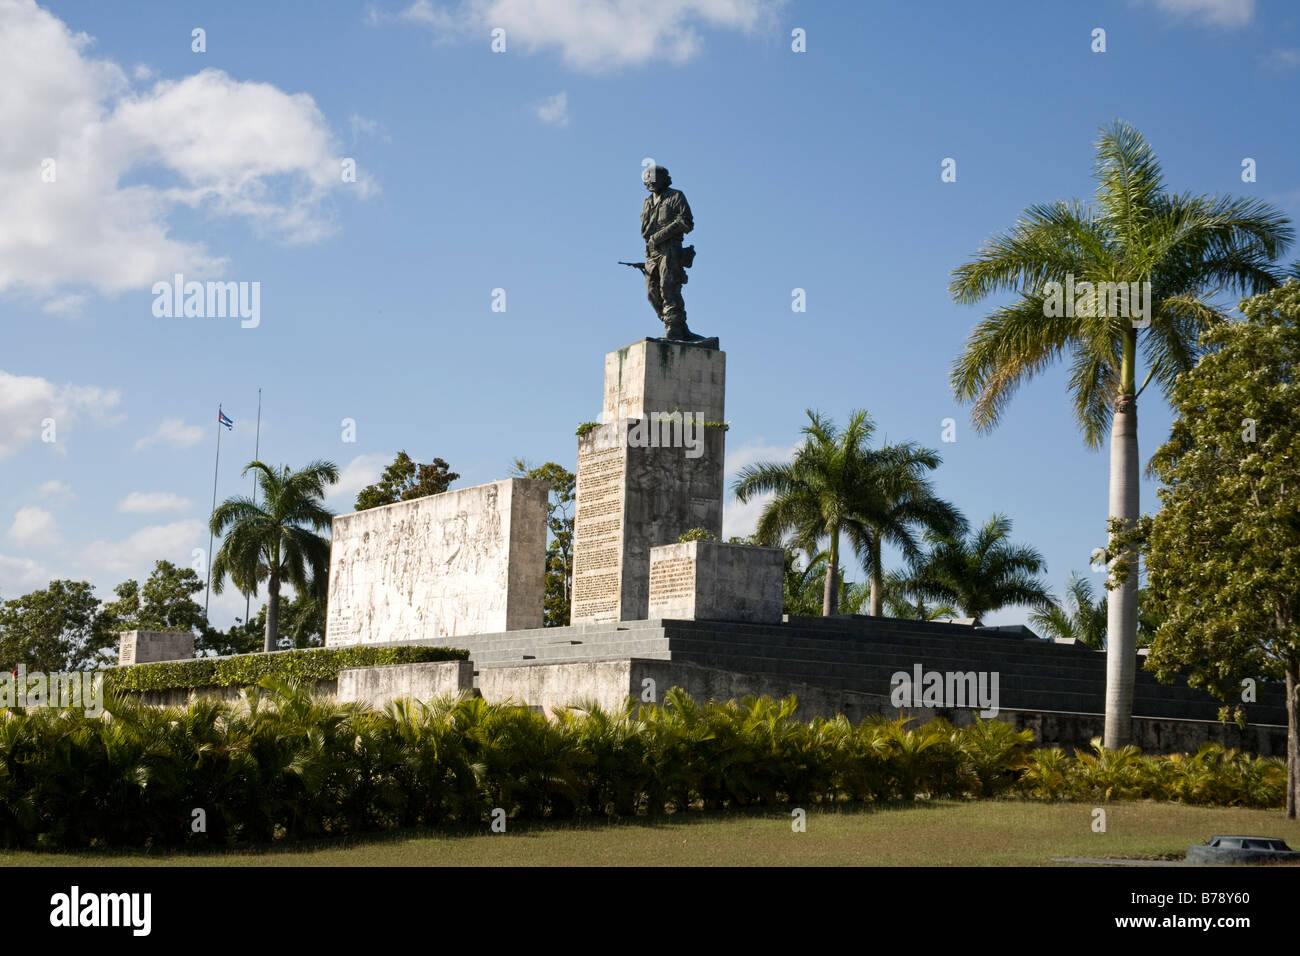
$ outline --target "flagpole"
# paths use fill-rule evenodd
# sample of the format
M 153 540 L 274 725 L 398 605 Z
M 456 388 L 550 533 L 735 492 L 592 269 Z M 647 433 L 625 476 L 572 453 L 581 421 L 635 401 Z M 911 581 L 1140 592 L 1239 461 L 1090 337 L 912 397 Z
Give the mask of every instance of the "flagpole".
M 260 421 L 261 399 L 262 390 L 259 386 L 259 393 L 257 417 L 257 429 L 255 441 L 255 460 L 260 460 Z M 246 597 L 246 613 L 244 621 L 246 626 L 249 618 L 251 603 L 251 591 Z M 255 505 L 256 502 L 257 486 L 257 475 L 255 472 L 253 483 L 253 491 L 252 500 Z
M 208 610 L 209 606 L 211 575 L 213 534 L 211 523 L 212 515 L 215 511 L 217 491 L 217 480 L 219 464 L 219 460 L 222 411 L 219 403 L 219 413 L 217 424 L 216 458 L 214 464 L 214 477 L 212 503 L 209 525 L 210 534 L 207 561 L 208 566 L 207 581 L 205 588 L 205 624 L 209 618 Z

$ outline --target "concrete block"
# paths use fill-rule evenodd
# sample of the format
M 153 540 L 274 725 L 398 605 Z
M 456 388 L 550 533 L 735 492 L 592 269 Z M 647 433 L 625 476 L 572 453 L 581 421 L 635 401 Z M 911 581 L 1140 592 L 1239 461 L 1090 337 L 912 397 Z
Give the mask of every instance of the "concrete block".
M 470 661 L 427 662 L 349 668 L 339 671 L 336 698 L 339 703 L 360 702 L 374 709 L 381 709 L 393 700 L 406 698 L 424 702 L 434 698 L 472 691 L 474 664 Z
M 125 665 L 194 658 L 194 635 L 189 632 L 138 630 L 120 632 L 119 645 L 119 665 Z
M 711 541 L 692 541 L 650 548 L 648 587 L 648 615 L 652 618 L 694 620 L 737 621 L 755 623 L 780 623 L 782 618 L 784 550 Z
M 674 411 L 702 413 L 705 421 L 725 422 L 725 379 L 726 357 L 724 352 L 683 343 L 670 343 L 657 340 L 643 339 L 630 345 L 607 354 L 605 361 L 605 388 L 602 422 L 607 424 L 628 419 L 642 419 L 658 412 L 670 413 Z

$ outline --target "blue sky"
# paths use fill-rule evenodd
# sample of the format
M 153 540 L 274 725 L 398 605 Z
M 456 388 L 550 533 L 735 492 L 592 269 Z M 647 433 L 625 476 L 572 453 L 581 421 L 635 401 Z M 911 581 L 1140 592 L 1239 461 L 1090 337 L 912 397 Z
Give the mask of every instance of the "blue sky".
M 189 565 L 193 548 L 206 548 L 218 402 L 236 423 L 223 440 L 219 495 L 247 491 L 238 469 L 252 458 L 258 387 L 263 389 L 262 457 L 278 464 L 330 458 L 345 472 L 331 506 L 342 511 L 400 448 L 421 460 L 443 456 L 469 485 L 506 476 L 515 457 L 575 465 L 577 424 L 599 416 L 604 353 L 659 330 L 637 275 L 614 261 L 639 258 L 640 164 L 648 156 L 668 167 L 695 211 L 697 260 L 685 293 L 692 329 L 720 337 L 728 356 L 728 470 L 790 452 L 810 407 L 842 420 L 865 407 L 888 440 L 914 439 L 942 451 L 937 487 L 976 522 L 999 510 L 1013 518 L 1015 537 L 1042 549 L 1056 591 L 1105 537 L 1107 452 L 1086 449 L 1073 423 L 1059 368 L 1023 389 L 994 433 L 975 435 L 946 378 L 971 326 L 997 303 L 959 308 L 947 295 L 948 274 L 1033 202 L 1089 196 L 1097 127 L 1123 117 L 1150 139 L 1174 191 L 1259 196 L 1300 219 L 1294 121 L 1300 78 L 1300 9 L 1279 0 L 1120 0 L 1089 4 L 769 3 L 756 0 L 395 2 L 370 4 L 0 3 L 0 597 L 13 597 L 60 577 L 91 580 L 105 599 L 124 577 L 143 578 L 158 557 Z M 261 283 L 260 324 L 243 329 L 238 318 L 156 318 L 152 286 L 179 271 L 189 279 Z M 1166 437 L 1171 414 L 1153 389 L 1140 405 L 1140 446 L 1146 456 Z M 728 502 L 726 533 L 750 531 L 756 512 Z M 244 601 L 232 593 L 214 599 L 213 623 L 227 625 Z M 940 162 L 956 159 L 957 182 L 940 182 Z M 1256 160 L 1257 182 L 1241 182 L 1242 158 Z M 956 442 L 940 442 L 946 417 L 958 419 Z M 805 289 L 807 312 L 791 312 L 792 289 Z M 1105 29 L 1106 52 L 1091 52 L 1093 29 Z M 493 289 L 505 289 L 506 312 L 491 311 Z M 806 31 L 806 52 L 791 51 L 794 29 Z M 356 161 L 356 182 L 341 181 L 345 158 Z M 356 441 L 344 442 L 342 420 L 356 420 Z M 505 52 L 490 49 L 496 27 L 505 30 Z M 1023 621 L 1013 608 L 992 621 Z

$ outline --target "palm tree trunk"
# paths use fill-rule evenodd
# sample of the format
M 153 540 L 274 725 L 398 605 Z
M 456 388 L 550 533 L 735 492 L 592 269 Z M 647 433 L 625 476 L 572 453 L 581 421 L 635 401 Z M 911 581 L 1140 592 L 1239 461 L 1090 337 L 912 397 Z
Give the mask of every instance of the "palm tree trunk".
M 1138 555 L 1133 548 L 1120 555 L 1111 555 L 1127 562 L 1128 573 L 1124 583 L 1109 594 L 1107 602 L 1107 670 L 1105 706 L 1104 745 L 1110 749 L 1123 747 L 1132 740 L 1132 710 L 1136 657 Z M 1121 393 L 1115 403 L 1111 433 L 1109 517 L 1119 520 L 1127 529 L 1137 520 L 1139 504 L 1139 484 L 1136 399 L 1132 391 L 1132 349 L 1135 343 L 1135 330 L 1125 342 L 1125 381 L 1121 385 Z
M 881 565 L 881 549 L 878 535 L 873 537 L 870 547 L 871 572 L 870 583 L 870 616 L 878 617 L 882 615 L 883 605 L 883 577 Z
M 278 634 L 280 595 L 280 582 L 278 572 L 272 569 L 269 577 L 268 586 L 268 598 L 264 652 L 271 652 L 276 650 L 278 642 Z
M 829 554 L 823 600 L 823 616 L 828 617 L 838 613 L 838 551 L 839 539 L 838 528 L 830 536 Z
M 1285 675 L 1286 705 L 1288 726 L 1287 735 L 1287 780 L 1286 819 L 1296 819 L 1300 800 L 1300 659 L 1290 655 L 1284 663 Z

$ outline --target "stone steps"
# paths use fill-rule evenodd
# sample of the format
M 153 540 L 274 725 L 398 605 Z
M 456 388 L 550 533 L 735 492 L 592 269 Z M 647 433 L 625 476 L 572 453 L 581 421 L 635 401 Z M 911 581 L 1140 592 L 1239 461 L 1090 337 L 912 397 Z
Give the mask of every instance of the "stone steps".
M 814 686 L 888 696 L 893 674 L 921 664 L 924 671 L 999 673 L 999 706 L 1005 709 L 1097 713 L 1104 710 L 1105 654 L 1081 647 L 1027 639 L 1020 633 L 975 629 L 970 626 L 848 616 L 843 618 L 796 618 L 781 624 L 664 620 L 631 621 L 512 631 L 414 642 L 465 647 L 477 668 L 631 658 L 669 660 L 743 673 L 781 676 Z M 1162 685 L 1139 667 L 1135 678 L 1134 707 L 1135 715 L 1213 720 L 1221 702 L 1182 683 Z M 1249 720 L 1261 723 L 1285 723 L 1281 688 L 1263 685 L 1258 704 L 1246 705 Z

